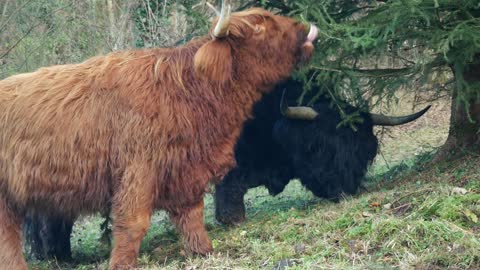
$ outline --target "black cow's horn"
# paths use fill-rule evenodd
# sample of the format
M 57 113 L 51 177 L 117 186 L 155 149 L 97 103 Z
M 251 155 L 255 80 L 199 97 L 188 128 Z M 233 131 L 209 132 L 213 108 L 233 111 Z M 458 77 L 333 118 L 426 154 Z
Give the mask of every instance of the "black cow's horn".
M 289 107 L 285 99 L 285 89 L 282 94 L 280 105 L 280 110 L 282 114 L 283 115 L 287 118 L 292 119 L 309 120 L 313 120 L 320 114 L 312 108 L 310 107 L 303 106 Z
M 370 114 L 374 125 L 387 126 L 393 126 L 405 124 L 413 121 L 417 119 L 427 112 L 430 108 L 431 106 L 429 105 L 424 109 L 420 111 L 410 115 L 394 117 L 395 116 L 387 116 L 379 114 L 374 114 L 372 113 Z

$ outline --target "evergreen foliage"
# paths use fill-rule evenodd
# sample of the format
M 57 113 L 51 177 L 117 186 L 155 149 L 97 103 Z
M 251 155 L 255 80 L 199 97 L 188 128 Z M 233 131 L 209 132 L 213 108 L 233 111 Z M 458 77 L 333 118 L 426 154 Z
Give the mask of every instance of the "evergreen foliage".
M 480 45 L 480 2 L 476 0 L 400 0 L 380 1 L 344 0 L 340 1 L 328 0 L 291 0 L 287 1 L 262 1 L 264 6 L 276 9 L 285 14 L 300 16 L 305 20 L 314 22 L 320 29 L 319 42 L 316 46 L 316 54 L 309 70 L 298 73 L 307 83 L 306 92 L 311 82 L 320 85 L 323 93 L 334 97 L 340 96 L 360 106 L 367 106 L 366 98 L 369 102 L 385 100 L 392 101 L 396 90 L 401 89 L 425 93 L 433 88 L 428 94 L 433 98 L 442 94 L 441 90 L 450 92 L 454 86 L 458 91 L 458 97 L 467 105 L 470 100 L 480 100 L 480 85 L 476 83 L 467 83 L 462 76 L 471 64 L 479 63 Z M 299 99 L 303 103 L 310 102 Z

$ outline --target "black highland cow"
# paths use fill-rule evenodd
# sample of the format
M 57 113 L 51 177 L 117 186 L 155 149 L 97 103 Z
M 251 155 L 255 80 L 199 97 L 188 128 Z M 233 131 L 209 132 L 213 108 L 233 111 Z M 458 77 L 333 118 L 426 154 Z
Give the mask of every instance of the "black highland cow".
M 354 194 L 359 187 L 369 165 L 375 157 L 378 149 L 378 141 L 373 132 L 373 125 L 398 125 L 413 121 L 425 113 L 429 107 L 417 113 L 401 117 L 391 117 L 364 112 L 360 114 L 364 122 L 354 124 L 356 132 L 349 125 L 337 126 L 342 120 L 339 112 L 331 107 L 330 100 L 321 96 L 312 107 L 280 108 L 283 93 L 287 93 L 286 101 L 292 105 L 301 92 L 302 86 L 299 82 L 291 80 L 278 86 L 276 90 L 263 98 L 254 108 L 254 118 L 246 123 L 235 149 L 237 167 L 228 173 L 221 183 L 216 186 L 215 199 L 215 214 L 218 221 L 229 225 L 241 223 L 245 218 L 245 208 L 243 198 L 249 188 L 265 186 L 272 196 L 281 192 L 291 179 L 298 178 L 304 186 L 317 196 L 337 201 L 341 193 Z M 348 115 L 359 110 L 346 104 L 343 109 Z
M 52 258 L 55 258 L 60 261 L 68 261 L 72 259 L 70 237 L 74 222 L 64 217 L 45 216 L 34 213 L 29 213 L 24 222 L 23 231 L 26 245 L 25 248 L 25 253 L 29 256 L 41 260 Z

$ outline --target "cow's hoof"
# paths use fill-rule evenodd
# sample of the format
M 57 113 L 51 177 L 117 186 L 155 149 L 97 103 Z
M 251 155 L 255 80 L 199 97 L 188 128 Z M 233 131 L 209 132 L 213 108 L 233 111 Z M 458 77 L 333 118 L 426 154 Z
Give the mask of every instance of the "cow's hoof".
M 223 225 L 228 226 L 237 226 L 243 223 L 246 219 L 244 215 L 239 215 L 241 216 L 216 216 L 216 222 Z
M 206 241 L 208 242 L 198 242 L 193 245 L 187 246 L 186 249 L 189 255 L 195 255 L 206 256 L 213 253 L 213 249 L 212 245 L 210 241 Z

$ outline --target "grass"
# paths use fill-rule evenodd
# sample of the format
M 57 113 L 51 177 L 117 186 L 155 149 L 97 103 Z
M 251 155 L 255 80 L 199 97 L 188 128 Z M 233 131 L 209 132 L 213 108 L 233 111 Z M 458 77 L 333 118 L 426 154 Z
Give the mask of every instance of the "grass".
M 293 181 L 280 196 L 270 197 L 265 189 L 259 188 L 249 191 L 246 197 L 248 221 L 237 228 L 228 228 L 215 224 L 211 195 L 206 197 L 206 222 L 216 253 L 208 258 L 185 257 L 176 233 L 164 214 L 160 212 L 154 216 L 151 228 L 141 247 L 140 266 L 146 269 L 281 269 L 288 264 L 288 269 L 480 269 L 480 176 L 480 157 L 467 157 L 448 163 L 428 165 L 429 155 L 420 155 L 415 161 L 408 161 L 392 168 L 385 173 L 371 176 L 366 184 L 366 191 L 356 196 L 344 198 L 340 203 L 333 203 L 316 198 L 302 187 L 298 181 Z M 76 225 L 72 243 L 77 263 L 70 265 L 61 265 L 54 262 L 32 264 L 33 269 L 62 269 L 67 266 L 76 269 L 107 269 L 109 246 L 99 241 L 101 234 L 100 228 L 101 218 L 94 216 L 84 218 Z
M 197 257 L 185 257 L 177 234 L 163 212 L 155 213 L 150 230 L 142 243 L 139 264 L 142 269 L 184 269 L 189 270 L 214 269 L 480 269 L 480 156 L 466 156 L 451 162 L 431 164 L 432 150 L 443 142 L 448 124 L 434 118 L 440 116 L 448 120 L 446 115 L 433 111 L 423 124 L 415 123 L 400 130 L 390 130 L 382 139 L 382 151 L 370 170 L 362 193 L 355 196 L 346 197 L 338 204 L 316 198 L 302 187 L 298 181 L 292 181 L 278 197 L 271 197 L 264 188 L 251 189 L 246 196 L 247 222 L 235 228 L 227 228 L 217 224 L 213 217 L 214 212 L 211 195 L 206 196 L 205 222 L 216 252 L 207 258 Z M 75 226 L 72 241 L 72 248 L 76 262 L 72 264 L 62 264 L 54 262 L 31 262 L 32 269 L 107 269 L 110 247 L 100 240 L 102 219 L 97 216 L 83 217 Z

